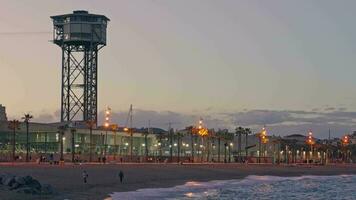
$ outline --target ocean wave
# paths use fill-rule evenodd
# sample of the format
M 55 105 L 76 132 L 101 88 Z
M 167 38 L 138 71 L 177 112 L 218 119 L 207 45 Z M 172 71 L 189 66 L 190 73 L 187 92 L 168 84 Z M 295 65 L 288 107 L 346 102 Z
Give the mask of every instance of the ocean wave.
M 249 199 L 356 199 L 356 191 L 353 190 L 356 188 L 356 175 L 320 176 L 309 175 L 294 177 L 266 176 L 250 175 L 243 179 L 225 180 L 217 180 L 206 182 L 199 182 L 191 181 L 181 185 L 169 188 L 152 188 L 140 189 L 136 191 L 126 192 L 115 192 L 109 196 L 114 200 L 129 200 L 144 199 L 148 200 L 161 199 L 173 200 L 174 199 Z M 348 193 L 343 192 L 341 191 L 348 191 Z

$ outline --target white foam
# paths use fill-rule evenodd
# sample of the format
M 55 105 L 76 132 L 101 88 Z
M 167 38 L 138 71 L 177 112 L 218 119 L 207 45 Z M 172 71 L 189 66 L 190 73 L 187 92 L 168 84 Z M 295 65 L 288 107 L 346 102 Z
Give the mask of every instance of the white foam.
M 198 182 L 192 181 L 185 184 L 169 188 L 152 188 L 140 189 L 135 191 L 125 192 L 115 192 L 111 194 L 112 200 L 129 200 L 144 199 L 148 200 L 159 199 L 177 199 L 177 195 L 180 196 L 179 199 L 200 199 L 204 197 L 212 196 L 216 194 L 220 188 L 224 188 L 225 185 L 234 186 L 238 187 L 239 185 L 244 187 L 256 185 L 258 183 L 268 183 L 284 181 L 288 180 L 295 181 L 306 179 L 328 179 L 341 176 L 313 176 L 311 175 L 295 177 L 264 176 L 253 175 L 249 175 L 243 179 L 237 180 L 218 180 L 206 182 Z M 340 175 L 343 177 L 347 177 L 349 175 Z

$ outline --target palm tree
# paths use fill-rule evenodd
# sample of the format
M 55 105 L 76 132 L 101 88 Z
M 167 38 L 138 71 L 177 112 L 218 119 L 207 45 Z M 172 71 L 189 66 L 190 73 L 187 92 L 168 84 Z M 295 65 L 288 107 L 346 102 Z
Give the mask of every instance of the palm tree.
M 249 128 L 245 128 L 245 132 L 244 130 L 245 136 L 245 150 L 246 152 L 245 153 L 247 158 L 248 154 L 248 135 L 251 135 L 252 133 L 251 129 Z
M 23 116 L 22 118 L 24 121 L 26 125 L 26 162 L 29 162 L 29 153 L 30 149 L 29 142 L 29 122 L 31 118 L 32 120 L 33 116 L 29 114 L 24 114 L 24 118 Z
M 222 130 L 220 129 L 216 132 L 215 137 L 217 138 L 218 142 L 218 162 L 220 162 L 220 157 L 221 143 L 221 139 L 223 138 L 224 132 L 226 130 Z
M 159 133 L 157 137 L 158 139 L 159 145 L 158 143 L 159 147 L 159 157 L 161 160 L 162 156 L 162 147 L 163 143 L 162 145 L 162 140 L 166 138 L 166 134 L 164 132 L 160 132 L 162 133 Z
M 237 127 L 235 130 L 236 136 L 238 136 L 238 151 L 239 161 L 241 157 L 241 150 L 242 152 L 241 147 L 241 143 L 242 135 L 245 134 L 245 129 L 241 127 Z
M 176 132 L 177 142 L 177 157 L 178 155 L 177 161 L 179 164 L 180 160 L 181 144 L 182 139 L 184 136 L 184 134 L 182 132 L 178 131 Z
M 193 128 L 194 130 L 193 126 L 188 126 L 190 127 L 186 127 L 186 130 L 189 132 L 191 141 L 191 162 L 194 162 L 194 132 Z
M 16 130 L 19 130 L 20 122 L 17 120 L 11 120 L 10 122 L 9 120 L 8 128 L 13 131 L 12 146 L 12 160 L 15 161 L 15 157 L 16 141 Z

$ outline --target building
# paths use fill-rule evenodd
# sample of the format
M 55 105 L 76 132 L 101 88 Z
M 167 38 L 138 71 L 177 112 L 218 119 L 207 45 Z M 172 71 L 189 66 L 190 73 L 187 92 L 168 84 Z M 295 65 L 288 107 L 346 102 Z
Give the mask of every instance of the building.
M 61 148 L 61 138 L 63 141 L 63 145 L 64 159 L 68 161 L 71 160 L 72 152 L 74 146 L 75 157 L 87 162 L 89 158 L 90 134 L 90 129 L 83 127 L 74 127 L 64 126 L 60 123 L 47 124 L 41 123 L 29 123 L 29 137 L 30 153 L 33 161 L 41 155 L 48 156 L 52 154 L 54 155 L 54 159 L 59 160 Z M 130 157 L 131 136 L 121 128 L 114 130 L 106 130 L 102 128 L 92 129 L 92 149 L 94 161 L 105 155 L 109 160 L 114 157 L 126 160 Z M 156 136 L 154 133 L 145 135 L 144 129 L 133 129 L 132 140 L 132 156 L 135 160 L 146 155 L 146 144 L 148 156 L 155 156 L 158 150 Z M 13 135 L 13 130 L 8 129 L 8 122 L 2 121 L 0 124 L 0 161 L 11 160 L 12 143 Z M 16 155 L 24 159 L 26 152 L 26 124 L 21 122 L 18 129 L 15 130 L 16 151 Z
M 1 103 L 0 106 L 0 121 L 7 121 L 6 109 L 4 106 L 3 107 Z

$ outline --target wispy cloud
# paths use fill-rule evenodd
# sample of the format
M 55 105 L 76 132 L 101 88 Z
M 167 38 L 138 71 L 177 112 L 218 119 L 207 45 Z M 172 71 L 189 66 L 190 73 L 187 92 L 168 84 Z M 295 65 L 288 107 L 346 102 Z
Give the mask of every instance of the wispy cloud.
M 298 110 L 286 110 L 282 111 L 270 110 L 247 110 L 236 112 L 219 112 L 206 114 L 202 113 L 196 113 L 190 114 L 168 111 L 161 111 L 161 112 L 150 110 L 138 109 L 134 110 L 133 119 L 133 126 L 138 127 L 147 127 L 150 121 L 151 126 L 167 129 L 170 122 L 173 128 L 177 129 L 196 124 L 200 117 L 204 118 L 204 123 L 210 128 L 227 128 L 233 131 L 236 126 L 243 126 L 252 128 L 252 130 L 257 132 L 265 125 L 271 134 L 280 135 L 294 134 L 295 133 L 304 134 L 310 130 L 314 132 L 317 137 L 328 137 L 329 128 L 333 137 L 338 137 L 346 133 L 349 133 L 356 129 L 356 112 L 344 111 L 338 107 L 331 109 L 321 109 L 308 111 Z M 113 110 L 111 119 L 113 123 L 117 123 L 121 126 L 128 126 L 128 111 L 117 111 Z M 47 114 L 43 113 L 35 116 L 34 121 L 41 122 L 51 122 L 58 121 L 59 117 L 59 110 L 52 114 Z M 100 124 L 104 118 L 104 111 L 100 111 L 98 116 Z

